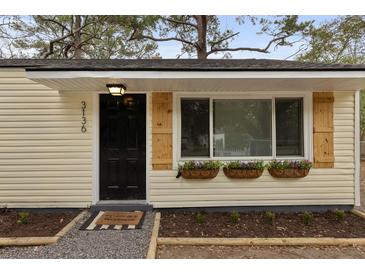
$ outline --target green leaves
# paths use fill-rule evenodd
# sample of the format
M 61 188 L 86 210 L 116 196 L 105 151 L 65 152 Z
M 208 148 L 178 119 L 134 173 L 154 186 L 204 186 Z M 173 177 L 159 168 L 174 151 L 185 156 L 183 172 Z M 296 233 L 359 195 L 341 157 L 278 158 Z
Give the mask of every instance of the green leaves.
M 218 169 L 223 165 L 222 162 L 218 161 L 209 161 L 211 160 L 203 161 L 196 161 L 192 160 L 190 161 L 186 161 L 181 164 L 179 164 L 179 170 L 193 170 L 198 169 L 209 170 Z
M 8 25 L 0 25 L 0 38 L 4 32 L 11 51 L 12 57 L 19 57 L 21 53 L 27 57 L 75 58 L 147 58 L 158 55 L 157 48 L 158 43 L 173 41 L 181 45 L 180 52 L 176 52 L 177 58 L 183 55 L 205 59 L 209 56 L 219 54 L 224 58 L 231 58 L 231 52 L 240 51 L 245 51 L 267 53 L 280 46 L 291 46 L 304 34 L 308 33 L 311 28 L 312 21 L 300 21 L 298 16 L 236 16 L 236 22 L 244 27 L 253 27 L 258 28 L 258 35 L 264 34 L 268 36 L 267 41 L 259 47 L 254 46 L 250 41 L 240 45 L 232 46 L 234 40 L 241 34 L 222 24 L 221 17 L 212 15 L 181 15 L 159 16 L 106 16 L 68 15 L 58 16 L 47 15 L 45 16 L 7 16 Z M 10 55 L 10 51 L 1 55 Z
M 29 58 L 109 58 L 148 58 L 157 54 L 157 44 L 152 41 L 128 41 L 132 31 L 136 28 L 141 29 L 155 24 L 156 16 L 143 16 L 142 19 L 132 16 L 98 16 L 76 15 L 68 15 L 58 16 L 47 15 L 45 16 L 11 16 L 6 25 L 0 26 L 0 33 L 11 49 L 7 52 L 3 52 L 1 57 L 6 58 L 24 57 Z
M 19 212 L 18 215 L 17 223 L 20 224 L 24 225 L 27 224 L 28 224 L 29 220 L 29 212 Z
M 305 211 L 302 215 L 302 219 L 305 225 L 309 225 L 313 223 L 314 217 L 313 213 L 308 211 Z
M 256 170 L 264 170 L 265 166 L 264 162 L 262 161 L 231 161 L 224 164 L 225 168 L 230 169 L 239 169 Z
M 313 26 L 311 27 L 309 32 L 306 36 L 308 41 L 306 46 L 307 50 L 300 54 L 297 59 L 301 61 L 319 62 L 328 63 L 339 63 L 358 64 L 365 63 L 365 16 L 353 15 L 355 16 L 339 16 L 332 20 L 324 23 L 317 27 Z M 363 91 L 361 92 L 360 109 L 360 126 L 362 134 L 362 139 L 365 139 L 365 97 Z
M 286 160 L 272 160 L 267 164 L 267 168 L 270 169 L 281 169 L 279 170 L 288 169 L 310 169 L 312 166 L 312 162 L 311 162 L 307 160 L 298 160 L 294 161 Z
M 339 16 L 332 20 L 324 23 L 317 27 L 316 26 L 312 26 L 306 36 L 308 41 L 307 46 L 307 50 L 298 57 L 299 60 L 304 61 L 332 63 L 348 63 L 353 64 L 365 62 L 365 16 Z

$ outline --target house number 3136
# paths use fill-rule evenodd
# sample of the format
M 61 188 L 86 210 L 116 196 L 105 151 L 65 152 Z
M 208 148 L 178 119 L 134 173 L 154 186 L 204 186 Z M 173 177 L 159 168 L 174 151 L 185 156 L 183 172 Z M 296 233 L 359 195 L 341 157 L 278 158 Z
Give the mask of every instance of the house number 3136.
M 82 124 L 81 128 L 81 132 L 84 133 L 87 131 L 86 124 L 87 120 L 86 122 L 85 112 L 86 108 L 86 103 L 85 101 L 81 101 L 81 107 L 82 111 L 81 124 Z

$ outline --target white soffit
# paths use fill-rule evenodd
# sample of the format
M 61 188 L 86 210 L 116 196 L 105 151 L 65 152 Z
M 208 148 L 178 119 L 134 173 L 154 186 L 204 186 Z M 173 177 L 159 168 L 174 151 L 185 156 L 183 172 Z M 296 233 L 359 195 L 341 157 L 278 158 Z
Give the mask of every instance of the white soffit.
M 161 91 L 283 91 L 306 90 L 310 91 L 317 90 L 330 91 L 328 90 L 345 91 L 361 90 L 365 88 L 365 72 L 361 71 L 276 71 L 272 72 L 264 71 L 232 71 L 234 72 L 222 71 L 203 72 L 197 71 L 27 71 L 27 77 L 32 80 L 49 87 L 57 90 L 72 91 L 101 91 L 106 90 L 105 85 L 109 83 L 121 83 L 126 84 L 129 91 L 148 91 L 152 90 Z

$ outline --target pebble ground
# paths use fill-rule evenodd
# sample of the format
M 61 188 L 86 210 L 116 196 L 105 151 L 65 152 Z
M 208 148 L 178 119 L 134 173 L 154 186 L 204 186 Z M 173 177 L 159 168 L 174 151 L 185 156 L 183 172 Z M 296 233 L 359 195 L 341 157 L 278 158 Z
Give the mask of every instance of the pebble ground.
M 110 230 L 102 231 L 80 231 L 79 228 L 84 221 L 91 215 L 89 213 L 73 227 L 65 236 L 61 237 L 57 243 L 53 245 L 44 246 L 18 247 L 0 247 L 0 258 L 34 258 L 41 259 L 46 258 L 55 259 L 59 258 L 66 259 L 137 259 L 146 257 L 150 239 L 151 232 L 153 225 L 153 212 L 147 212 L 144 220 L 143 229 L 115 231 Z

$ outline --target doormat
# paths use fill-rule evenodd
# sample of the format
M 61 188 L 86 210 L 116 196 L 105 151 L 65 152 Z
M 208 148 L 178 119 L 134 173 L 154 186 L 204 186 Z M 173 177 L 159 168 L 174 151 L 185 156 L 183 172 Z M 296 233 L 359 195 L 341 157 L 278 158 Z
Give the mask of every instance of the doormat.
M 133 211 L 129 212 L 119 211 L 100 211 L 93 214 L 80 228 L 80 230 L 129 230 L 138 229 L 142 228 L 145 212 L 141 211 Z

